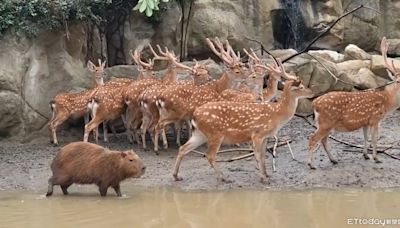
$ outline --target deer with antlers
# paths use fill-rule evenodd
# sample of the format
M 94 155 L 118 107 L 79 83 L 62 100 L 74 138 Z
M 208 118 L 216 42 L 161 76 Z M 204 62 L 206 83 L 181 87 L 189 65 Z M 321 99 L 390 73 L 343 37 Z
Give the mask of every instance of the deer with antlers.
M 61 125 L 66 120 L 71 117 L 75 118 L 84 117 L 85 123 L 89 122 L 89 114 L 87 108 L 87 103 L 90 98 L 97 90 L 100 87 L 104 84 L 104 77 L 103 77 L 105 65 L 105 60 L 103 64 L 99 58 L 99 66 L 97 66 L 89 60 L 87 64 L 87 69 L 92 73 L 93 87 L 90 89 L 79 92 L 69 93 L 65 93 L 57 94 L 50 102 L 50 106 L 52 110 L 52 117 L 49 123 L 49 129 L 51 136 L 53 144 L 58 145 L 58 141 L 56 133 L 57 127 Z
M 131 55 L 138 67 L 139 72 L 138 80 L 134 81 L 131 81 L 119 79 L 118 84 L 117 82 L 100 88 L 93 94 L 88 104 L 88 107 L 91 111 L 93 118 L 90 122 L 85 125 L 84 142 L 88 141 L 89 134 L 93 129 L 97 128 L 100 123 L 109 121 L 117 118 L 122 117 L 126 126 L 129 140 L 131 140 L 130 123 L 131 118 L 124 118 L 124 116 L 127 112 L 126 105 L 130 106 L 132 94 L 138 94 L 137 90 L 143 89 L 150 85 L 158 82 L 154 75 L 152 70 L 153 66 L 153 62 L 150 59 L 148 63 L 141 60 L 139 51 L 135 51 L 133 54 L 131 51 Z M 104 133 L 104 141 L 108 143 L 107 130 Z M 129 112 L 128 112 L 129 116 L 133 115 Z M 134 115 L 136 112 L 135 107 L 134 109 Z M 98 142 L 97 137 L 95 142 Z
M 274 136 L 278 130 L 293 117 L 297 106 L 298 98 L 311 97 L 313 94 L 311 90 L 303 86 L 300 81 L 294 81 L 290 80 L 285 83 L 283 95 L 277 103 L 253 103 L 231 102 L 222 101 L 218 102 L 211 102 L 201 106 L 196 109 L 193 115 L 192 124 L 194 128 L 192 136 L 187 143 L 180 147 L 176 161 L 173 176 L 176 181 L 182 180 L 178 175 L 180 164 L 183 157 L 188 153 L 205 143 L 208 145 L 207 158 L 216 173 L 218 181 L 226 181 L 215 160 L 216 154 L 222 143 L 236 144 L 248 141 L 252 141 L 254 148 L 254 152 L 260 177 L 262 182 L 267 182 L 267 175 L 265 167 L 265 142 L 267 137 Z M 282 76 L 284 71 L 283 65 L 280 63 L 279 68 L 268 66 L 268 70 L 270 74 L 278 75 Z
M 387 69 L 392 75 L 392 82 L 382 89 L 373 89 L 357 92 L 331 92 L 319 97 L 313 101 L 315 120 L 317 127 L 316 131 L 312 134 L 309 140 L 309 153 L 308 164 L 311 169 L 315 169 L 313 162 L 313 155 L 316 149 L 317 142 L 321 141 L 322 145 L 330 160 L 333 164 L 337 163 L 330 152 L 330 148 L 328 142 L 328 138 L 331 130 L 350 132 L 362 128 L 364 137 L 364 146 L 363 155 L 365 159 L 369 159 L 367 152 L 368 148 L 368 142 L 369 132 L 371 131 L 373 151 L 373 158 L 376 163 L 381 163 L 377 156 L 377 146 L 379 125 L 383 118 L 389 113 L 400 107 L 400 70 L 393 65 L 388 63 L 387 55 L 388 45 L 384 37 L 381 42 L 381 52 Z
M 222 100 L 220 95 L 224 90 L 232 88 L 237 88 L 240 83 L 246 79 L 249 73 L 241 61 L 239 56 L 234 53 L 227 40 L 225 46 L 216 38 L 214 42 L 207 38 L 206 40 L 211 49 L 224 63 L 226 68 L 223 74 L 217 81 L 209 80 L 198 80 L 203 82 L 201 83 L 196 83 L 196 86 L 188 85 L 178 85 L 163 92 L 157 100 L 157 104 L 160 114 L 160 119 L 157 125 L 157 131 L 163 128 L 168 124 L 179 121 L 185 121 L 190 119 L 195 109 L 201 105 L 209 102 Z M 199 68 L 194 71 L 198 78 L 208 78 L 208 73 L 205 69 Z
M 149 131 L 153 141 L 154 145 L 154 150 L 158 155 L 158 140 L 159 132 L 157 132 L 155 127 L 158 122 L 159 118 L 159 113 L 158 109 L 156 105 L 156 100 L 164 90 L 166 90 L 171 86 L 179 84 L 182 85 L 188 85 L 193 84 L 193 80 L 182 80 L 178 81 L 176 76 L 177 74 L 177 68 L 191 71 L 193 69 L 179 62 L 174 52 L 169 51 L 166 47 L 164 52 L 158 44 L 157 47 L 162 56 L 159 56 L 153 49 L 149 44 L 150 51 L 152 51 L 153 55 L 160 59 L 164 59 L 169 61 L 169 66 L 167 71 L 162 79 L 160 84 L 155 84 L 151 86 L 146 89 L 140 94 L 138 102 L 140 106 L 142 113 L 142 123 L 141 127 L 142 135 L 142 140 L 143 148 L 147 148 L 146 143 L 145 137 L 147 131 Z M 168 147 L 167 137 L 166 136 L 165 129 L 161 130 L 164 148 Z M 181 126 L 177 125 L 178 126 L 176 130 L 179 136 Z

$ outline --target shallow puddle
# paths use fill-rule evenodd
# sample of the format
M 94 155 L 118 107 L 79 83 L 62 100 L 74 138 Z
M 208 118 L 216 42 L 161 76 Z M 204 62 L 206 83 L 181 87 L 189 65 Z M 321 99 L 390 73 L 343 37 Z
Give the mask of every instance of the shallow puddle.
M 0 192 L 0 227 L 33 227 L 37 228 L 54 227 L 97 227 L 196 227 L 288 227 L 292 228 L 307 227 L 378 227 L 378 225 L 348 225 L 348 219 L 396 219 L 400 218 L 400 190 L 377 191 L 373 190 L 343 190 L 339 191 L 323 190 L 301 191 L 268 191 L 244 190 L 187 192 L 172 188 L 140 188 L 123 186 L 124 197 L 118 198 L 111 190 L 106 198 L 101 198 L 94 186 L 90 187 L 71 187 L 69 196 L 63 196 L 58 187 L 51 198 L 45 198 L 43 194 L 26 191 Z M 400 227 L 386 224 L 385 227 Z M 355 224 L 355 220 L 349 222 Z

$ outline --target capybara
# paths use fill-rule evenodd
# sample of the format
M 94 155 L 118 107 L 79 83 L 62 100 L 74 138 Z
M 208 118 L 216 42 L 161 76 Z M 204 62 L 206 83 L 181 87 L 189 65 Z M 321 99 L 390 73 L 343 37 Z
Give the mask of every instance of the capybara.
M 65 146 L 59 150 L 52 162 L 51 167 L 53 175 L 48 182 L 49 184 L 46 196 L 51 196 L 53 192 L 53 185 L 60 185 L 64 195 L 68 195 L 67 188 L 74 183 L 81 184 L 96 184 L 99 188 L 101 196 L 106 196 L 108 188 L 112 187 L 120 198 L 122 195 L 120 189 L 120 182 L 128 178 L 137 178 L 143 175 L 145 171 L 145 166 L 137 154 L 131 150 L 122 152 L 118 151 L 113 151 L 95 144 L 83 142 L 74 142 Z

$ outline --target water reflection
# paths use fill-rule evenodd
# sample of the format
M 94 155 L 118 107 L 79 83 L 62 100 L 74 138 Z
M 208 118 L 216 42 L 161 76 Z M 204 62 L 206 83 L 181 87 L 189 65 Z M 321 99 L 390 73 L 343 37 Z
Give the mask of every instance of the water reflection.
M 59 227 L 186 227 L 198 228 L 206 227 L 345 227 L 348 218 L 399 218 L 400 191 L 364 191 L 354 190 L 332 191 L 319 190 L 307 191 L 263 191 L 241 190 L 210 192 L 186 192 L 169 188 L 155 188 L 147 189 L 130 187 L 126 188 L 127 197 L 118 198 L 113 196 L 101 198 L 90 189 L 81 193 L 74 193 L 68 197 L 57 194 L 51 198 L 44 198 L 40 195 L 28 192 L 0 192 L 0 220 L 3 227 Z

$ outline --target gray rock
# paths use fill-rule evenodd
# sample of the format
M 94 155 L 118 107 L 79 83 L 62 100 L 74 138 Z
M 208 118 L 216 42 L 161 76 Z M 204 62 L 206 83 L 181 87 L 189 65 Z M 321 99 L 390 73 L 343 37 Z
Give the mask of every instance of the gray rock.
M 353 44 L 350 44 L 345 48 L 344 53 L 344 60 L 371 60 L 371 55 L 367 53 L 363 50 L 357 46 Z
M 362 68 L 358 70 L 348 71 L 347 74 L 350 80 L 354 83 L 357 88 L 362 89 L 367 89 L 374 88 L 378 87 L 378 84 L 376 80 L 377 77 L 370 69 L 366 68 Z
M 385 79 L 388 79 L 389 81 L 390 77 L 388 75 L 383 58 L 381 55 L 372 55 L 371 66 L 371 68 L 370 68 L 373 73 Z M 394 62 L 395 67 L 400 68 L 400 60 L 393 59 L 393 64 Z M 390 62 L 389 64 L 391 64 Z

